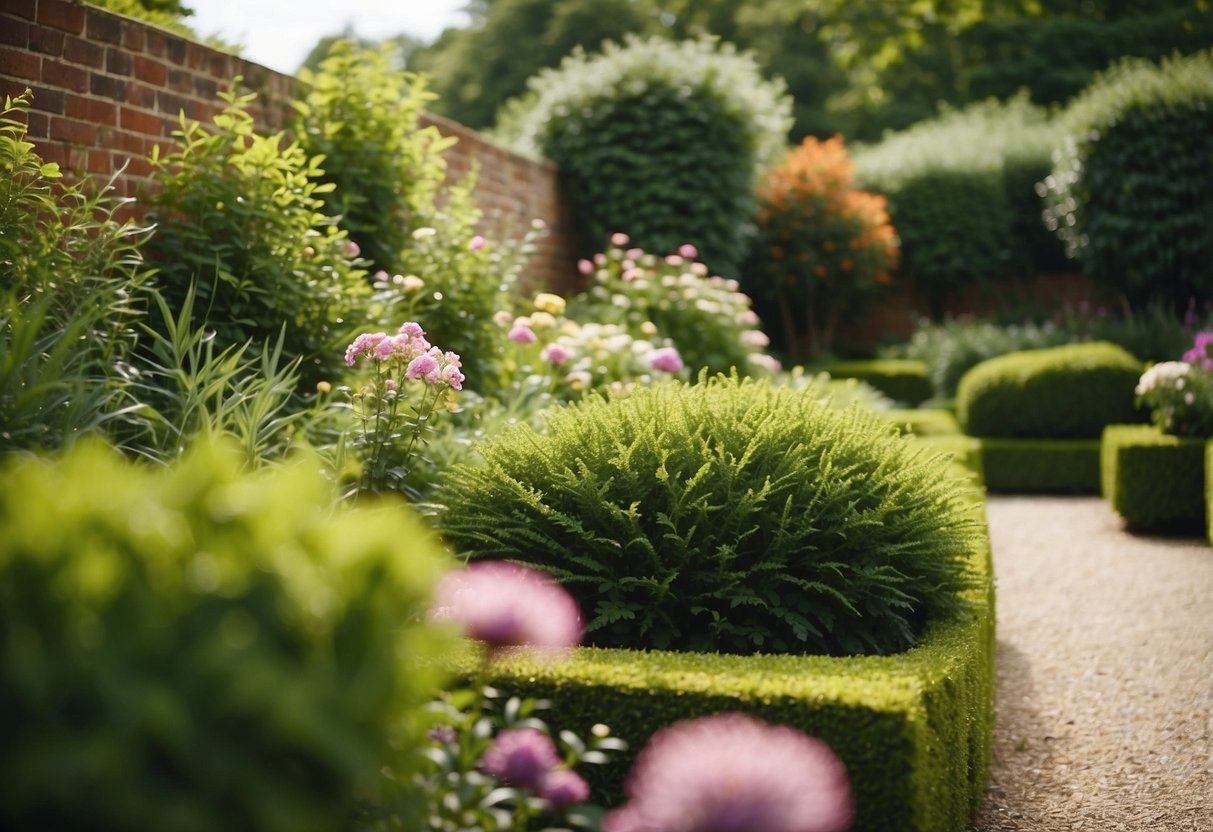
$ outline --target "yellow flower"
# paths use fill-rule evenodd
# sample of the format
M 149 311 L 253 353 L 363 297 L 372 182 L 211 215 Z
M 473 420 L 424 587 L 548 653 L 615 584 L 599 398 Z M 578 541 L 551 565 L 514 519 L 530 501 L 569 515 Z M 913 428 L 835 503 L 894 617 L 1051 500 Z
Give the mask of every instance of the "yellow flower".
M 534 305 L 537 310 L 548 313 L 555 316 L 563 315 L 566 308 L 566 302 L 561 296 L 550 293 L 539 293 L 534 300 Z

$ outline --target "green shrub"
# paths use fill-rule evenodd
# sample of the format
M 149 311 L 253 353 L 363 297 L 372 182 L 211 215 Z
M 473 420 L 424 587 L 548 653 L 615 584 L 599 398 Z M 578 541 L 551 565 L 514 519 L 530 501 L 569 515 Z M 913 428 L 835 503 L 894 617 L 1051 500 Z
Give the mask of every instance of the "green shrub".
M 419 521 L 397 507 L 333 511 L 333 492 L 313 462 L 298 462 L 248 476 L 233 453 L 201 446 L 173 468 L 137 467 L 90 443 L 58 463 L 28 458 L 8 462 L 0 485 L 0 702 L 7 726 L 0 734 L 0 826 L 6 828 L 168 830 L 327 830 L 348 827 L 354 812 L 387 805 L 383 767 L 408 778 L 415 740 L 414 710 L 432 695 L 437 679 L 429 668 L 447 643 L 417 623 L 441 563 L 437 546 Z
M 899 275 L 920 288 L 931 304 L 933 316 L 938 317 L 947 298 L 961 288 L 1015 274 L 1030 274 L 1057 261 L 1055 244 L 1039 235 L 1041 201 L 1031 188 L 1051 169 L 1050 153 L 1058 133 L 1045 112 L 1021 96 L 1004 103 L 988 101 L 957 111 L 949 111 L 900 133 L 888 134 L 881 143 L 854 152 L 858 182 L 865 188 L 887 196 L 890 216 L 902 243 Z
M 855 378 L 870 384 L 894 401 L 916 406 L 932 396 L 932 386 L 927 376 L 927 369 L 923 362 L 915 360 L 883 359 L 879 360 L 861 360 L 836 362 L 823 366 L 822 370 L 837 378 Z
M 638 246 L 650 251 L 668 252 L 687 242 L 697 247 L 714 272 L 736 277 L 745 248 L 744 230 L 753 217 L 753 187 L 758 170 L 783 152 L 790 123 L 790 103 L 781 82 L 764 80 L 752 58 L 712 39 L 678 42 L 631 38 L 622 46 L 608 42 L 597 56 L 575 51 L 557 70 L 545 70 L 530 81 L 530 93 L 506 106 L 498 130 L 519 149 L 548 157 L 559 165 L 581 239 L 581 253 L 588 254 L 613 232 L 627 232 Z
M 1122 348 L 1102 341 L 1011 353 L 983 362 L 966 373 L 959 383 L 956 401 L 957 415 L 966 433 L 980 437 L 1061 438 L 1097 438 L 1106 424 L 1137 421 L 1133 393 L 1144 366 Z
M 790 725 L 825 740 L 847 766 L 856 802 L 855 832 L 964 832 L 982 800 L 990 755 L 994 678 L 994 614 L 988 546 L 981 542 L 969 557 L 980 586 L 971 593 L 971 615 L 930 625 L 916 649 L 888 657 L 752 656 L 581 649 L 571 661 L 555 665 L 512 659 L 496 664 L 491 682 L 503 690 L 552 700 L 550 723 L 575 730 L 590 720 L 627 728 L 629 753 L 589 773 L 595 790 L 609 802 L 617 799 L 631 759 L 653 733 L 673 721 L 738 709 L 772 722 Z
M 1100 490 L 1100 443 L 1098 439 L 1017 439 L 983 438 L 980 443 L 985 486 L 992 492 L 1066 494 L 1097 494 Z
M 304 380 L 320 379 L 336 370 L 349 333 L 367 327 L 371 284 L 351 257 L 357 253 L 344 231 L 322 212 L 321 196 L 333 186 L 320 183 L 320 159 L 308 155 L 297 142 L 283 146 L 285 135 L 258 136 L 247 110 L 253 94 L 220 93 L 226 109 L 214 118 L 213 133 L 182 117 L 175 151 L 162 158 L 153 153 L 154 178 L 160 190 L 151 200 L 156 230 L 148 245 L 158 264 L 161 289 L 175 316 L 194 286 L 198 319 L 214 330 L 221 349 L 250 341 L 271 343 L 285 326 L 285 354 L 302 359 Z
M 484 465 L 455 467 L 438 495 L 438 527 L 464 557 L 506 557 L 548 571 L 569 588 L 587 616 L 587 639 L 595 645 L 751 652 L 889 653 L 911 646 L 926 621 L 956 612 L 959 591 L 972 584 L 963 557 L 980 541 L 980 527 L 969 508 L 966 487 L 943 473 L 949 461 L 897 436 L 877 415 L 856 407 L 838 411 L 820 403 L 812 389 L 797 391 L 760 382 L 718 378 L 691 385 L 673 383 L 637 390 L 623 400 L 592 399 L 550 413 L 543 436 L 524 426 L 487 441 L 481 449 Z
M 121 370 L 131 358 L 145 309 L 150 270 L 144 267 L 138 245 L 141 229 L 114 216 L 122 201 L 107 196 L 108 186 L 61 183 L 57 165 L 44 163 L 26 139 L 27 129 L 21 118 L 28 110 L 32 99 L 28 92 L 15 98 L 6 97 L 0 119 L 0 451 L 57 447 L 117 419 L 128 402 L 129 385 Z
M 1110 425 L 1103 432 L 1101 447 L 1101 494 L 1123 519 L 1127 529 L 1136 532 L 1202 532 L 1206 529 L 1205 482 L 1205 439 L 1165 435 L 1157 427 L 1148 425 Z
M 1180 310 L 1190 297 L 1204 298 L 1213 288 L 1213 165 L 1213 50 L 1191 56 L 1166 60 L 1157 65 L 1141 60 L 1126 60 L 1103 73 L 1068 108 L 1063 119 L 1067 133 L 1052 173 L 1041 186 L 1051 204 L 1045 220 L 1065 243 L 1068 253 L 1080 260 L 1084 271 L 1125 294 L 1135 305 L 1157 298 Z

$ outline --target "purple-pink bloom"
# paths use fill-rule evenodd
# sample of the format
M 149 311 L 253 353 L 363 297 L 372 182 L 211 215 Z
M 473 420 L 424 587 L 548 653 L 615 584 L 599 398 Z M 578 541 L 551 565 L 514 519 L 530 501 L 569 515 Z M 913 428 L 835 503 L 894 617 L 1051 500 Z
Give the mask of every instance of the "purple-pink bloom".
M 624 788 L 629 803 L 604 817 L 602 832 L 842 832 L 850 827 L 855 810 L 845 767 L 826 743 L 788 727 L 772 725 L 745 714 L 728 713 L 677 723 L 656 733 L 637 758 Z
M 480 561 L 445 576 L 436 587 L 431 618 L 455 622 L 466 637 L 484 642 L 493 651 L 514 647 L 532 647 L 556 652 L 576 646 L 581 640 L 582 626 L 578 606 L 567 591 L 544 573 L 505 561 Z
M 462 390 L 462 386 L 465 380 L 465 376 L 460 370 L 458 364 L 447 364 L 442 368 L 441 375 L 441 380 L 448 384 L 452 388 L 457 391 Z
M 428 381 L 431 375 L 439 372 L 439 364 L 435 357 L 429 353 L 425 353 L 413 359 L 407 366 L 405 376 L 410 379 L 416 379 L 421 378 Z
M 670 373 L 676 373 L 683 369 L 684 364 L 676 348 L 672 347 L 664 347 L 654 350 L 649 356 L 649 363 L 651 368 Z
M 483 755 L 480 766 L 483 771 L 512 785 L 529 789 L 538 792 L 544 779 L 562 762 L 550 736 L 535 728 L 503 729 L 496 737 L 493 744 Z
M 612 245 L 618 246 L 622 247 L 630 242 L 630 238 L 626 233 L 620 232 L 616 232 L 610 235 L 610 241 Z
M 551 343 L 544 347 L 541 353 L 541 358 L 556 366 L 558 366 L 568 361 L 572 354 L 562 345 L 558 343 Z
M 578 260 L 578 270 L 583 275 L 588 275 L 592 273 L 594 269 L 594 264 L 588 259 L 583 258 Z
M 347 258 L 355 258 L 359 256 L 361 252 L 358 244 L 354 240 L 350 240 L 346 243 L 344 251 Z
M 549 803 L 553 808 L 563 808 L 585 802 L 589 797 L 590 792 L 589 787 L 585 780 L 574 771 L 567 769 L 553 769 L 544 776 L 539 784 L 538 795 Z
M 346 349 L 344 359 L 347 366 L 353 366 L 358 356 L 364 353 L 371 352 L 374 348 L 388 337 L 385 332 L 363 333 L 357 336 L 353 342 Z
M 680 246 L 677 251 L 679 255 L 687 259 L 693 260 L 698 257 L 698 253 L 697 248 L 693 245 L 688 243 Z
M 507 336 L 509 340 L 519 343 L 533 343 L 537 340 L 537 336 L 531 328 L 522 324 L 514 324 Z
M 474 252 L 482 249 L 487 243 L 486 239 L 480 235 L 474 235 L 469 242 L 469 249 Z
M 384 380 L 384 386 L 386 390 L 390 392 L 394 392 L 398 390 L 398 382 L 394 379 L 388 379 Z

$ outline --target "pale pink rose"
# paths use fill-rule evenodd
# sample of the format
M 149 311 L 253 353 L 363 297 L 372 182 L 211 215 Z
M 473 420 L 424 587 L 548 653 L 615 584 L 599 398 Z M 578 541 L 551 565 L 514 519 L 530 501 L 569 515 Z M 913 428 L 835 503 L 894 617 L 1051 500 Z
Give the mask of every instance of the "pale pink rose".
M 679 247 L 677 253 L 688 260 L 695 260 L 698 256 L 698 251 L 694 245 L 687 243 Z
M 565 347 L 558 343 L 554 343 L 546 345 L 541 352 L 541 358 L 546 361 L 554 365 L 558 366 L 568 361 L 571 355 Z
M 630 242 L 630 238 L 626 233 L 620 232 L 616 232 L 610 235 L 610 243 L 613 245 L 622 247 Z
M 533 343 L 537 340 L 537 336 L 530 327 L 516 323 L 511 329 L 507 336 L 509 340 L 519 343 Z
M 649 358 L 650 367 L 656 370 L 672 373 L 676 373 L 684 369 L 684 364 L 676 348 L 670 347 L 659 348 L 650 353 Z
M 482 235 L 474 235 L 469 244 L 469 249 L 474 252 L 482 249 L 486 245 L 487 241 Z
M 347 240 L 344 250 L 346 258 L 355 258 L 359 256 L 361 252 L 359 245 L 354 240 Z
M 583 275 L 588 275 L 592 273 L 595 267 L 593 263 L 587 259 L 583 258 L 578 260 L 578 271 Z

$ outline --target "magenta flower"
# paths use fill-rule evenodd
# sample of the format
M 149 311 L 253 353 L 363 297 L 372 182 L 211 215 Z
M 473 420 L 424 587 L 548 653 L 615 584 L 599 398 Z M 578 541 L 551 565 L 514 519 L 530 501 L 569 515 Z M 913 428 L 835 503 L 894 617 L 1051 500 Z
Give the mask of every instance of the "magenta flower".
M 730 713 L 681 722 L 657 732 L 639 755 L 624 787 L 629 803 L 605 816 L 602 832 L 842 832 L 850 827 L 855 812 L 845 767 L 825 743 L 785 726 L 774 726 L 744 714 Z
M 426 353 L 415 358 L 408 364 L 405 374 L 408 379 L 416 379 L 421 378 L 428 381 L 431 374 L 436 378 L 438 373 L 440 372 L 439 363 L 433 355 Z
M 588 259 L 583 258 L 578 260 L 578 271 L 583 275 L 588 275 L 594 271 L 594 264 Z
M 575 772 L 569 769 L 556 769 L 548 772 L 539 783 L 538 795 L 549 803 L 552 807 L 563 808 L 585 802 L 589 797 L 590 792 L 589 787 L 585 780 Z
M 436 588 L 431 615 L 435 620 L 448 620 L 458 624 L 464 636 L 484 642 L 492 652 L 513 647 L 532 647 L 556 653 L 575 646 L 580 642 L 582 630 L 579 609 L 568 592 L 544 573 L 505 561 L 481 561 L 472 563 L 465 569 L 447 574 Z
M 543 348 L 541 352 L 541 358 L 546 361 L 554 365 L 558 366 L 568 361 L 571 355 L 565 347 L 558 343 L 552 343 Z
M 388 337 L 385 332 L 365 333 L 358 335 L 345 351 L 344 359 L 347 366 L 353 366 L 359 356 L 365 353 L 370 353 Z
M 534 728 L 502 729 L 482 758 L 480 767 L 483 771 L 512 785 L 529 789 L 538 792 L 543 781 L 561 762 L 556 748 L 548 735 Z
M 509 340 L 519 343 L 533 343 L 537 341 L 537 337 L 533 330 L 529 327 L 521 324 L 515 324 L 511 329 L 507 336 Z
M 684 363 L 675 347 L 663 347 L 653 351 L 649 356 L 649 365 L 653 369 L 671 373 L 676 373 L 683 369 Z
M 486 239 L 480 235 L 474 235 L 469 242 L 469 249 L 474 252 L 483 249 L 487 242 Z
M 692 260 L 696 259 L 698 256 L 698 251 L 694 245 L 687 243 L 678 248 L 677 253 L 684 258 Z

